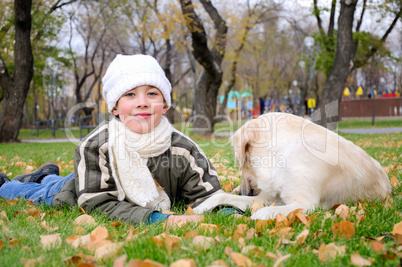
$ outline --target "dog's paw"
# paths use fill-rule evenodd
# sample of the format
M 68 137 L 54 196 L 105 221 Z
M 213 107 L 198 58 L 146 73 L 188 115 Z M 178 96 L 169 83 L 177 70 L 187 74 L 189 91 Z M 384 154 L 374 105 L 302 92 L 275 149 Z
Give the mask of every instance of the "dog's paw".
M 255 212 L 251 217 L 252 220 L 267 220 L 275 218 L 277 214 L 274 210 L 270 209 L 270 207 L 264 207 Z

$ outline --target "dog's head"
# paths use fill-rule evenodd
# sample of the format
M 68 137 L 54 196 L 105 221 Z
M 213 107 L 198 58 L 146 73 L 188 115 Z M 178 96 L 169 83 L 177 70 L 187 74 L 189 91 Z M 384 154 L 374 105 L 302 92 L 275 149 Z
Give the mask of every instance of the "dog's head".
M 240 194 L 253 196 L 254 195 L 258 195 L 261 190 L 257 187 L 257 178 L 251 161 L 252 157 L 252 151 L 259 145 L 258 143 L 260 132 L 262 120 L 256 119 L 248 122 L 235 132 L 235 134 L 231 137 L 231 141 L 234 148 L 235 160 L 236 164 L 238 164 L 239 168 L 242 173 L 242 178 L 240 186 Z

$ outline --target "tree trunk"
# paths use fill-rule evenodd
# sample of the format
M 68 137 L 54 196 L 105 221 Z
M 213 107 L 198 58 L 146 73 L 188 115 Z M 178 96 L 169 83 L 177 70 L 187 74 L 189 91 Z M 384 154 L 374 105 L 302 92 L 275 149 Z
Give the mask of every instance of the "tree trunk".
M 338 31 L 336 52 L 334 62 L 329 74 L 325 85 L 324 85 L 321 99 L 319 109 L 320 114 L 316 114 L 312 119 L 319 124 L 330 129 L 334 129 L 334 122 L 339 121 L 339 108 L 343 90 L 349 74 L 353 67 L 356 50 L 355 44 L 353 41 L 353 22 L 356 5 L 358 0 L 341 0 L 341 5 L 340 14 L 338 20 Z
M 200 19 L 195 12 L 192 1 L 188 0 L 180 0 L 182 12 L 186 19 L 187 26 L 191 34 L 192 40 L 193 54 L 195 58 L 203 67 L 196 90 L 197 97 L 196 108 L 196 114 L 193 123 L 193 132 L 200 134 L 207 134 L 213 132 L 214 123 L 214 119 L 216 112 L 216 107 L 218 91 L 222 81 L 222 77 L 223 73 L 220 66 L 225 52 L 227 28 L 226 22 L 222 19 L 217 11 L 210 1 L 204 0 L 200 1 L 214 23 L 215 33 L 215 39 L 213 49 L 209 50 L 207 43 L 208 43 L 206 32 Z
M 12 79 L 9 75 L 3 59 L 0 68 L 0 85 L 2 88 L 4 93 L 3 106 L 0 116 L 0 142 L 4 142 L 17 141 L 20 127 L 22 122 L 23 114 L 23 109 L 29 88 L 33 75 L 33 58 L 30 39 L 31 31 L 31 12 L 32 0 L 14 0 L 15 23 L 15 30 L 14 71 Z

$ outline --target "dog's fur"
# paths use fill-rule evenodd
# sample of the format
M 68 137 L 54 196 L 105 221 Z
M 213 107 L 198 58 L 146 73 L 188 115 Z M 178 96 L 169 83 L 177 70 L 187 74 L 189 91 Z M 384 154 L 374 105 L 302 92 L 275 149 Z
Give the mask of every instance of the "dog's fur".
M 305 212 L 311 211 L 318 207 L 329 208 L 337 203 L 364 199 L 368 200 L 383 199 L 391 192 L 391 186 L 387 175 L 378 162 L 371 157 L 359 147 L 333 132 L 300 117 L 283 113 L 268 113 L 248 122 L 235 133 L 232 140 L 234 146 L 235 160 L 242 172 L 242 180 L 240 186 L 240 196 L 226 193 L 217 193 L 193 209 L 198 214 L 205 212 L 218 205 L 225 205 L 234 206 L 244 210 L 252 204 L 253 200 L 260 203 L 269 204 L 276 202 L 275 206 L 264 207 L 252 215 L 252 219 L 268 219 L 273 218 L 279 213 L 286 215 L 292 211 L 301 208 Z

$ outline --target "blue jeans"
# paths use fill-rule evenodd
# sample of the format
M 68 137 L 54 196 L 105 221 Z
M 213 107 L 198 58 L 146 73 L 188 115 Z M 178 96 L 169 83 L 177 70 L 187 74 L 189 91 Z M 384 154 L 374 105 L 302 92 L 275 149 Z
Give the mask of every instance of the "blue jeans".
M 67 181 L 74 177 L 74 173 L 72 173 L 64 177 L 56 175 L 48 175 L 39 183 L 30 182 L 26 183 L 22 183 L 18 181 L 13 181 L 7 182 L 0 187 L 0 197 L 6 199 L 25 198 L 28 200 L 33 200 L 34 204 L 44 203 L 42 204 L 52 205 L 52 201 L 56 193 L 58 193 Z

